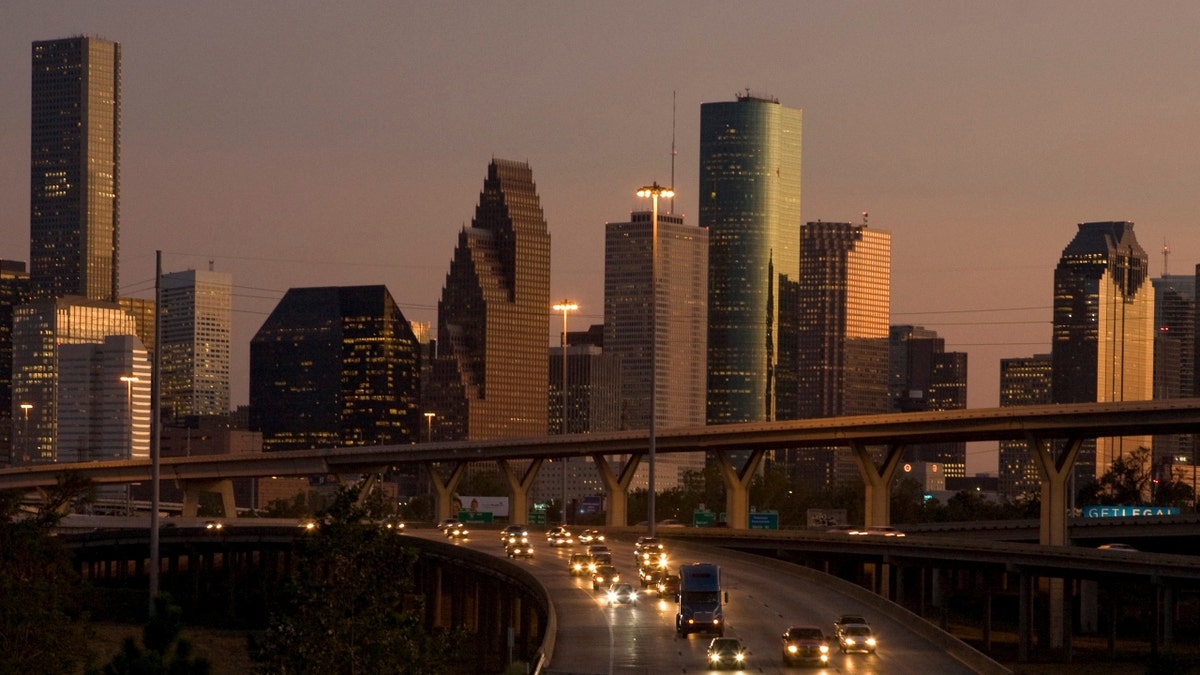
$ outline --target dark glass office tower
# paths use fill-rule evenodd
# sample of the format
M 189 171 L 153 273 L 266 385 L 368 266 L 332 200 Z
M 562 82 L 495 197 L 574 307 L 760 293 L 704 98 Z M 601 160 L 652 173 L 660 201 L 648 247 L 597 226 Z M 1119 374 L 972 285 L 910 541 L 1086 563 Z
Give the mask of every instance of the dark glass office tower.
M 1145 401 L 1153 398 L 1154 295 L 1148 272 L 1148 256 L 1135 238 L 1133 222 L 1095 222 L 1079 224 L 1077 234 L 1064 250 L 1055 271 L 1052 344 L 1052 394 L 1054 403 Z M 1114 459 L 1142 447 L 1151 447 L 1150 437 L 1100 438 L 1083 443 L 1075 469 L 1080 488 L 1089 479 L 1107 473 Z
M 1039 354 L 1031 357 L 1001 358 L 999 403 L 1002 407 L 1052 404 L 1051 386 L 1052 376 L 1052 362 L 1050 354 Z M 1029 454 L 1029 443 L 1024 439 L 999 441 L 999 492 L 1009 500 L 1027 500 L 1040 497 L 1041 482 L 1040 470 Z
M 934 331 L 911 325 L 892 325 L 889 329 L 889 359 L 888 412 L 940 411 L 965 409 L 967 405 L 967 371 L 968 355 L 964 352 L 945 352 L 945 341 Z M 946 478 L 965 478 L 966 444 L 960 441 L 911 445 L 905 458 L 912 461 L 940 464 Z
M 435 413 L 431 434 L 434 440 L 479 440 L 546 435 L 548 427 L 548 341 L 550 314 L 550 237 L 530 168 L 526 163 L 496 159 L 491 162 L 471 227 L 461 230 L 438 306 L 437 350 L 426 391 L 426 410 Z
M 795 286 L 799 273 L 799 231 L 801 223 L 801 158 L 802 110 L 783 107 L 778 101 L 745 94 L 734 101 L 701 104 L 699 192 L 700 226 L 709 229 L 707 404 L 707 423 L 714 424 L 792 419 L 795 413 L 796 359 L 794 330 Z
M 47 299 L 74 295 L 115 303 L 118 298 L 120 44 L 86 36 L 32 43 L 31 178 L 30 190 L 31 224 L 30 275 L 35 298 Z
M 254 425 L 263 431 L 263 449 L 268 451 L 331 447 L 413 443 L 421 437 L 424 423 L 419 404 L 420 348 L 408 323 L 385 286 L 290 288 L 251 341 L 250 402 Z

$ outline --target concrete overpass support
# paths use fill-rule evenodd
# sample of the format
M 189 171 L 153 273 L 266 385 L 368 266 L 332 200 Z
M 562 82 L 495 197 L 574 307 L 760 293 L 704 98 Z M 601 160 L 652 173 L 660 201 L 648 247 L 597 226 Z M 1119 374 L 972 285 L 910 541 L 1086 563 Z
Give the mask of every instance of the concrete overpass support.
M 889 445 L 882 466 L 877 467 L 867 446 L 861 443 L 852 442 L 851 449 L 864 483 L 864 527 L 890 525 L 890 487 L 903 456 L 903 452 L 906 446 L 902 444 Z
M 184 481 L 182 485 L 183 491 L 182 516 L 187 517 L 197 517 L 202 494 L 219 494 L 223 517 L 230 518 L 236 517 L 236 506 L 234 498 L 232 479 L 217 479 L 215 480 L 202 480 Z
M 510 522 L 527 522 L 529 510 L 529 492 L 544 459 L 538 458 L 532 460 L 522 476 L 517 476 L 517 467 L 509 460 L 503 459 L 497 460 L 498 466 L 508 483 L 510 495 Z
M 1034 459 L 1041 475 L 1041 503 L 1039 544 L 1053 546 L 1065 546 L 1069 545 L 1067 524 L 1070 497 L 1068 487 L 1069 478 L 1083 442 L 1082 438 L 1068 439 L 1057 456 L 1047 440 L 1029 435 L 1027 439 L 1030 457 Z M 1062 650 L 1066 645 L 1064 637 L 1070 629 L 1070 616 L 1065 610 L 1065 584 L 1063 579 L 1050 579 L 1048 585 L 1048 620 L 1049 648 Z
M 453 512 L 452 499 L 458 483 L 461 479 L 467 466 L 466 462 L 453 462 L 449 477 L 443 478 L 437 470 L 435 463 L 427 463 L 426 468 L 430 477 L 430 481 L 434 489 L 436 498 L 436 512 L 435 517 L 439 522 L 453 517 L 457 517 L 457 513 Z
M 601 454 L 593 454 L 593 460 L 608 496 L 607 517 L 606 525 L 611 526 L 626 526 L 628 519 L 627 511 L 628 489 L 641 460 L 641 454 L 631 455 L 618 476 L 613 472 L 605 456 Z
M 715 449 L 714 453 L 726 490 L 726 522 L 731 529 L 748 529 L 749 504 L 748 487 L 750 481 L 765 457 L 766 450 L 753 450 L 745 465 L 739 470 L 732 466 L 727 451 Z

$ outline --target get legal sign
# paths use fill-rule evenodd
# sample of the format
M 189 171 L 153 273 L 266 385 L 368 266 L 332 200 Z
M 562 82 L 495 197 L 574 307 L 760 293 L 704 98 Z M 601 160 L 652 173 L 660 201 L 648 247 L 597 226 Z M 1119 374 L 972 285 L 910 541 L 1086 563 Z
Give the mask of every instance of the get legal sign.
M 1130 518 L 1180 515 L 1179 507 L 1154 506 L 1121 506 L 1083 506 L 1083 517 L 1088 518 Z

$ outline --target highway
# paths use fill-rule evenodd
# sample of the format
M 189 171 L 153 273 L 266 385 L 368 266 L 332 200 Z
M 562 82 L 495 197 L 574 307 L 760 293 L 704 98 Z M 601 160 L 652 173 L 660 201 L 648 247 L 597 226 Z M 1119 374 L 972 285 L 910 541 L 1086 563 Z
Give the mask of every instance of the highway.
M 729 595 L 726 636 L 739 637 L 751 652 L 743 672 L 775 673 L 792 672 L 875 674 L 964 674 L 976 672 L 909 627 L 830 587 L 812 581 L 804 575 L 787 573 L 772 565 L 748 563 L 743 555 L 700 545 L 668 542 L 672 569 L 689 562 L 715 562 L 722 566 L 723 583 Z M 541 531 L 530 531 L 536 553 L 532 559 L 517 559 L 513 563 L 525 566 L 548 588 L 558 617 L 558 635 L 546 674 L 691 673 L 708 671 L 704 652 L 710 638 L 699 634 L 683 640 L 674 634 L 674 603 L 642 595 L 635 607 L 608 607 L 601 593 L 592 591 L 590 578 L 569 576 L 566 562 L 573 548 L 550 548 Z M 791 624 L 813 624 L 832 634 L 832 621 L 842 613 L 862 613 L 871 623 L 880 645 L 876 654 L 842 654 L 834 647 L 830 665 L 825 668 L 791 668 L 782 664 L 780 634 Z M 609 542 L 618 571 L 637 588 L 632 539 Z M 497 531 L 482 529 L 461 545 L 501 557 L 505 556 Z M 441 539 L 439 530 L 412 530 L 410 535 Z

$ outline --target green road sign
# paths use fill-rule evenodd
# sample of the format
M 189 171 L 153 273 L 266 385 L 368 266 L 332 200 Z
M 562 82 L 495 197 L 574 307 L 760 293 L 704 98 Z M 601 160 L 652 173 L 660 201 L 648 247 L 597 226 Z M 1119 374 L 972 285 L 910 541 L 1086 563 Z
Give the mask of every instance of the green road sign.
M 754 512 L 749 514 L 749 529 L 778 530 L 778 511 L 763 511 L 761 512 Z
M 546 512 L 541 510 L 531 510 L 528 515 L 528 524 L 534 524 L 543 525 L 547 523 Z

